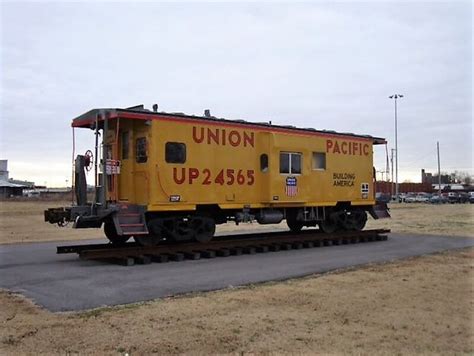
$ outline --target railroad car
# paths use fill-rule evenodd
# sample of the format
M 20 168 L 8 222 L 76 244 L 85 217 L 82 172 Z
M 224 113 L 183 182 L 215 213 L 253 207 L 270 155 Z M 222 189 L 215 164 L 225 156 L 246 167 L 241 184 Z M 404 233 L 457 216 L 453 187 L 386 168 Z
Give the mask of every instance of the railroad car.
M 159 112 L 156 105 L 153 111 L 139 106 L 125 109 L 94 109 L 74 119 L 71 127 L 92 130 L 95 141 L 91 150 L 76 156 L 74 164 L 74 182 L 75 202 L 69 207 L 53 208 L 45 211 L 45 221 L 62 225 L 71 221 L 74 228 L 104 228 L 105 235 L 113 244 L 122 244 L 132 237 L 141 245 L 154 245 L 164 240 L 207 242 L 213 237 L 216 225 L 232 221 L 236 223 L 278 224 L 285 219 L 289 228 L 296 233 L 306 226 L 318 226 L 323 232 L 330 233 L 339 229 L 360 230 L 365 227 L 368 212 L 376 219 L 389 216 L 386 205 L 376 203 L 374 191 L 373 145 L 386 144 L 384 138 L 330 131 L 216 118 L 206 110 L 204 116 Z M 94 182 L 93 200 L 88 202 L 86 172 Z

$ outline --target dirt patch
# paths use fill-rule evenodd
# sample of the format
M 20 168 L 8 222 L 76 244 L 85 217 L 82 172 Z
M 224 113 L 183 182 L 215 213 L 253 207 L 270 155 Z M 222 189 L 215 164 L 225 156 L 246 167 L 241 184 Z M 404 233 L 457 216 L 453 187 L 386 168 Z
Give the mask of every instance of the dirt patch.
M 0 205 L 0 244 L 45 241 L 64 241 L 94 239 L 105 239 L 102 229 L 72 229 L 71 225 L 63 228 L 44 222 L 43 211 L 48 208 L 66 206 L 71 204 L 66 201 L 55 202 L 45 201 L 2 201 Z M 474 204 L 439 205 L 419 204 L 400 204 L 391 206 L 392 219 L 374 220 L 370 218 L 368 222 L 367 228 L 390 228 L 393 232 L 406 233 L 419 233 L 457 236 L 474 236 Z M 276 229 L 287 229 L 286 222 L 276 225 L 242 224 L 237 226 L 233 223 L 224 224 L 217 227 L 217 232 L 229 232 L 270 231 Z
M 260 286 L 207 293 L 118 307 L 98 309 L 87 312 L 54 314 L 40 309 L 21 297 L 4 292 L 0 292 L 0 308 L 0 354 L 74 353 L 92 354 L 207 353 L 266 352 L 388 354 L 434 353 L 439 354 L 472 353 L 474 339 L 472 317 L 474 299 L 472 282 L 474 249 L 410 259 L 397 263 L 370 266 L 357 270 L 339 272 L 280 283 L 268 283 Z

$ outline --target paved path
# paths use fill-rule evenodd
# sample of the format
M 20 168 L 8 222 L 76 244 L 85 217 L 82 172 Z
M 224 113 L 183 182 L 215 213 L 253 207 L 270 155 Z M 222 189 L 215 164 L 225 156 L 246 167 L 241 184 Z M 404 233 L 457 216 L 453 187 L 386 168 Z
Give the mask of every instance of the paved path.
M 66 255 L 57 255 L 54 248 L 58 243 L 44 243 L 0 246 L 0 288 L 5 288 L 22 294 L 32 299 L 38 304 L 52 311 L 83 310 L 108 305 L 124 304 L 195 291 L 205 291 L 272 280 L 280 280 L 352 266 L 376 262 L 388 261 L 446 250 L 474 246 L 474 239 L 470 238 L 391 234 L 388 241 L 335 246 L 252 255 L 247 255 L 160 264 L 140 265 L 126 267 L 94 261 L 80 261 L 76 254 Z

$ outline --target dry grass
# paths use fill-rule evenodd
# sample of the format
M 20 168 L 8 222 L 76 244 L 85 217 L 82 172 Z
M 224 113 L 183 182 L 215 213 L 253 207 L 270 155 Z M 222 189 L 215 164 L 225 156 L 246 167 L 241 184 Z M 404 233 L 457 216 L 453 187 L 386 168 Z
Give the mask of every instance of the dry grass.
M 472 282 L 474 250 L 464 250 L 369 267 L 279 283 L 269 283 L 260 286 L 214 292 L 79 313 L 53 314 L 38 308 L 22 298 L 4 292 L 0 293 L 1 311 L 0 354 L 62 354 L 73 353 L 114 354 L 127 352 L 133 354 L 208 353 L 276 352 L 311 353 L 394 354 L 434 353 L 442 355 L 474 352 L 472 315 L 474 298 Z
M 408 233 L 429 234 L 451 236 L 474 236 L 474 204 L 443 204 L 439 205 L 423 204 L 392 204 L 390 207 L 391 219 L 386 219 L 376 220 L 370 219 L 367 226 L 369 228 L 390 228 L 393 232 L 402 233 Z
M 96 239 L 104 239 L 102 229 L 85 229 L 75 230 L 70 227 L 62 228 L 44 222 L 43 211 L 48 208 L 53 207 L 67 206 L 71 202 L 64 201 L 60 202 L 36 201 L 2 201 L 0 205 L 0 244 L 10 243 Z M 469 236 L 474 236 L 474 204 L 439 205 L 417 204 L 402 204 L 391 206 L 392 218 L 375 221 L 369 218 L 368 228 L 390 228 L 393 232 Z M 268 231 L 276 228 L 281 229 L 286 229 L 286 223 L 275 225 L 242 224 L 238 226 L 232 223 L 218 226 L 217 232 L 256 231 Z
M 48 208 L 65 206 L 70 205 L 70 202 L 64 201 L 57 202 L 39 201 L 0 201 L 0 243 L 16 243 L 48 241 L 81 240 L 99 238 L 105 238 L 101 229 L 87 229 L 77 230 L 70 227 L 63 228 L 44 222 L 44 218 L 43 211 Z
M 239 353 L 248 352 L 263 353 L 280 352 L 307 353 L 396 354 L 470 354 L 474 353 L 473 312 L 473 248 L 467 250 L 417 258 L 403 261 L 277 283 L 165 299 L 119 307 L 98 309 L 87 312 L 54 314 L 37 307 L 23 297 L 0 291 L 0 355 L 35 354 L 102 354 Z M 0 206 L 0 243 L 102 238 L 102 231 L 93 229 L 79 230 L 59 228 L 43 222 L 42 211 L 48 207 L 65 205 L 65 202 L 2 202 Z M 393 219 L 382 221 L 369 221 L 369 227 L 390 227 L 397 232 L 441 234 L 446 235 L 473 235 L 473 205 L 398 205 L 391 208 Z M 221 231 L 235 231 L 236 227 L 230 224 L 220 227 Z

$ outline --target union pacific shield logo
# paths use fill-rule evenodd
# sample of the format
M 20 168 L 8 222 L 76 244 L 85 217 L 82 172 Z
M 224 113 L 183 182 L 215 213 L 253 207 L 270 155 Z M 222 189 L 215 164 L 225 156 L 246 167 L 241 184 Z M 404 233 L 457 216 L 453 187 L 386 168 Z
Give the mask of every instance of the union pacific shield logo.
M 296 177 L 288 177 L 286 178 L 286 182 L 285 191 L 287 196 L 292 197 L 296 196 L 298 192 L 297 184 L 297 180 Z

